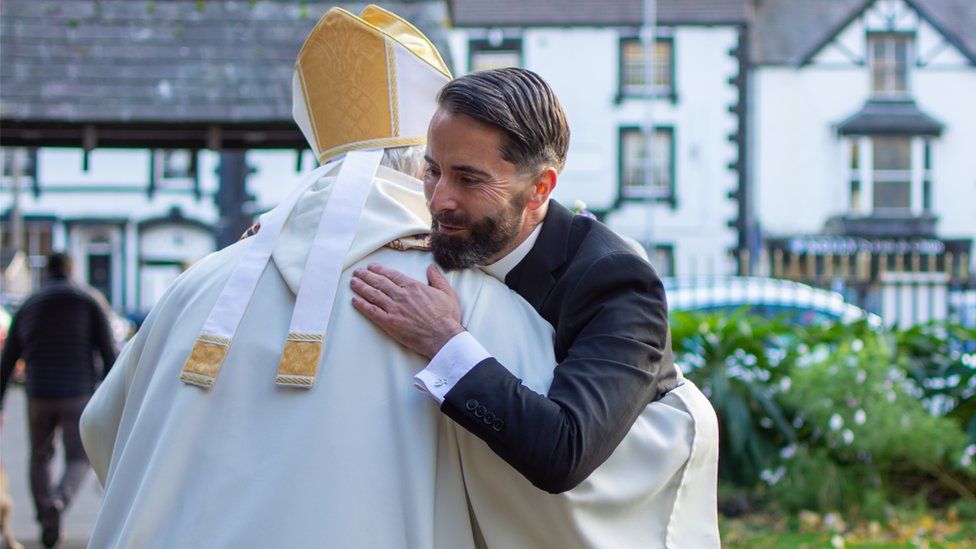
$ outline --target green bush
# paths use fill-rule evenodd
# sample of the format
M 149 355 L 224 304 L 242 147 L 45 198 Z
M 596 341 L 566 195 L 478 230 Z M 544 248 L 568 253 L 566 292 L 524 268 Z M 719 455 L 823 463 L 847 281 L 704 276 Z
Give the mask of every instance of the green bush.
M 904 372 L 897 367 L 890 345 L 882 335 L 842 343 L 825 353 L 812 353 L 817 359 L 799 363 L 793 368 L 789 388 L 780 393 L 783 408 L 802 425 L 798 430 L 801 451 L 783 453 L 784 482 L 772 491 L 789 507 L 827 510 L 860 507 L 876 518 L 880 510 L 872 507 L 877 501 L 904 502 L 927 495 L 927 491 L 952 490 L 960 497 L 970 497 L 971 493 L 966 484 L 976 470 L 971 463 L 964 465 L 968 439 L 952 418 L 932 416 L 912 393 Z
M 739 311 L 731 315 L 680 313 L 672 315 L 672 333 L 676 357 L 686 370 L 686 375 L 702 388 L 716 410 L 720 425 L 720 481 L 735 488 L 728 493 L 752 492 L 754 499 L 770 498 L 783 509 L 857 510 L 878 519 L 889 503 L 976 501 L 976 450 L 963 429 L 976 423 L 973 395 L 976 390 L 976 356 L 962 352 L 974 341 L 973 332 L 950 326 L 930 326 L 887 332 L 869 326 L 866 322 L 802 327 L 782 319 L 765 319 Z

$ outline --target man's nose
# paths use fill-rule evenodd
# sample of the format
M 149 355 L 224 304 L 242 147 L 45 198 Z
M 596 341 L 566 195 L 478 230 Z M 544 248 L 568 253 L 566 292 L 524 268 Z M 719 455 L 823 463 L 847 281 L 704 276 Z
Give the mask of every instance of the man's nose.
M 429 210 L 433 213 L 438 213 L 444 211 L 451 211 L 457 208 L 457 201 L 452 186 L 444 177 L 440 177 L 433 185 L 430 191 L 429 202 Z

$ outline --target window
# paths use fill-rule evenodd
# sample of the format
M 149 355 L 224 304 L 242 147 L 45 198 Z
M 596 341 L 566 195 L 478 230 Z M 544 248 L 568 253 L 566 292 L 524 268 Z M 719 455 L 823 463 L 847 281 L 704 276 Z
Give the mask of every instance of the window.
M 932 177 L 931 168 L 931 141 L 925 140 L 923 148 L 923 178 L 922 199 L 923 201 L 922 208 L 925 212 L 929 212 L 932 207 L 931 186 Z
M 492 40 L 470 40 L 469 45 L 469 72 L 473 72 L 511 67 L 520 67 L 522 63 L 522 39 L 505 39 L 507 40 L 496 41 L 494 46 Z
M 911 208 L 911 137 L 873 137 L 873 202 L 875 211 L 902 213 L 908 213 Z
M 911 35 L 889 34 L 869 34 L 868 43 L 871 67 L 872 92 L 876 95 L 902 95 L 908 93 L 908 69 L 912 46 L 912 39 Z
M 153 173 L 153 179 L 150 188 L 150 193 L 160 190 L 167 191 L 194 191 L 198 189 L 197 158 L 196 151 L 188 149 L 169 149 L 154 152 L 152 169 Z
M 651 262 L 654 269 L 659 277 L 667 277 L 674 276 L 674 246 L 670 244 L 660 244 L 654 246 L 651 256 Z
M 895 135 L 877 135 L 873 136 L 854 136 L 847 144 L 849 151 L 848 180 L 850 187 L 850 212 L 855 215 L 906 216 L 919 216 L 931 211 L 934 191 L 932 163 L 934 142 L 928 136 Z
M 163 179 L 180 178 L 190 178 L 194 177 L 196 160 L 193 151 L 185 149 L 163 150 L 162 175 Z
M 22 177 L 34 177 L 36 173 L 35 167 L 36 161 L 36 149 L 24 149 L 8 148 L 6 147 L 2 149 L 2 177 L 11 177 L 14 175 L 15 161 L 20 161 L 19 172 Z M 22 151 L 18 156 L 18 150 Z
M 639 38 L 626 38 L 621 40 L 620 47 L 620 95 L 673 95 L 673 39 L 669 37 L 656 39 L 653 47 L 652 60 L 652 80 L 649 86 L 647 82 L 646 57 L 646 49 Z
M 850 192 L 850 209 L 855 212 L 860 211 L 862 206 L 861 195 L 860 169 L 860 150 L 857 138 L 850 140 L 849 170 Z
M 621 168 L 621 195 L 626 198 L 645 198 L 649 197 L 666 199 L 673 198 L 674 170 L 674 149 L 673 128 L 655 128 L 653 135 L 651 163 L 653 177 L 649 182 L 645 176 L 645 164 L 646 152 L 644 134 L 640 128 L 623 128 L 621 132 L 620 142 Z

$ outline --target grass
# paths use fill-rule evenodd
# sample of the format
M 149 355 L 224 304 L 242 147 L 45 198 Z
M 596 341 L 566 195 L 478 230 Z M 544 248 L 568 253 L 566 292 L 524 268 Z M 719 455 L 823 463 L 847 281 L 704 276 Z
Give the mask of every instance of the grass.
M 976 547 L 976 519 L 960 517 L 958 512 L 951 509 L 947 512 L 937 513 L 900 510 L 891 512 L 890 517 L 884 524 L 876 521 L 862 521 L 850 524 L 836 514 L 819 515 L 811 512 L 803 512 L 794 516 L 773 515 L 756 513 L 742 517 L 721 519 L 721 528 L 723 547 L 756 549 L 773 548 L 940 548 L 951 549 Z

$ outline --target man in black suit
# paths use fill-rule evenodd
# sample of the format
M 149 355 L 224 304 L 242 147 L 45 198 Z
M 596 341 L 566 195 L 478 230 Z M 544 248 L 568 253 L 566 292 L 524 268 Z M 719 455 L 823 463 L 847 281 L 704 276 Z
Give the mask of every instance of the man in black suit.
M 550 87 L 537 75 L 522 68 L 478 72 L 452 81 L 438 94 L 439 107 L 429 127 L 424 187 L 432 215 L 432 251 L 438 264 L 447 270 L 477 266 L 504 282 L 529 302 L 555 329 L 555 354 L 558 364 L 547 396 L 528 389 L 463 329 L 456 295 L 435 266 L 428 270 L 429 286 L 378 264 L 355 273 L 353 306 L 402 344 L 431 359 L 430 365 L 416 376 L 418 386 L 441 403 L 441 411 L 482 440 L 537 487 L 556 494 L 575 487 L 610 456 L 644 408 L 675 387 L 679 379 L 671 351 L 664 288 L 650 265 L 603 224 L 573 213 L 549 197 L 564 165 L 570 133 L 563 111 Z

